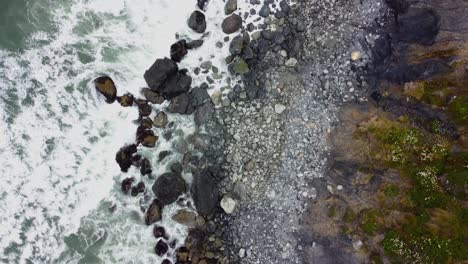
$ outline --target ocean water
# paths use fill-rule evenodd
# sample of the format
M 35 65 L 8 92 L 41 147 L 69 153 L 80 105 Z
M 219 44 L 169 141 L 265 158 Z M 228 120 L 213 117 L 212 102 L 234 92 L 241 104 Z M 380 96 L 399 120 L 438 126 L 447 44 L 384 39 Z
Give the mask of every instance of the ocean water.
M 140 88 L 146 86 L 142 74 L 158 58 L 169 55 L 169 45 L 176 41 L 176 34 L 195 40 L 203 35 L 191 32 L 185 21 L 195 8 L 196 1 L 182 0 L 0 0 L 0 173 L 2 183 L 0 187 L 0 263 L 158 263 L 161 259 L 154 254 L 153 248 L 156 242 L 152 235 L 152 228 L 144 225 L 140 204 L 147 204 L 151 197 L 145 199 L 122 195 L 120 188 L 121 179 L 133 176 L 138 180 L 140 176 L 136 168 L 123 175 L 114 159 L 119 148 L 134 141 L 136 126 L 133 121 L 138 117 L 136 108 L 124 108 L 115 103 L 109 106 L 95 91 L 91 80 L 105 73 L 114 79 L 120 95 L 127 91 L 139 96 Z M 202 61 L 211 60 L 219 69 L 226 69 L 223 60 L 228 54 L 227 45 L 220 49 L 215 47 L 215 43 L 223 38 L 220 25 L 224 15 L 222 1 L 213 0 L 207 11 L 208 30 L 203 47 L 190 53 L 180 66 L 192 69 Z M 196 130 L 191 116 L 170 115 L 169 119 L 174 121 L 175 137 L 169 142 L 161 140 L 155 149 L 140 147 L 139 152 L 152 160 L 154 176 L 164 172 L 168 163 L 181 158 L 182 153 L 177 153 L 163 163 L 157 163 L 157 152 L 164 150 L 173 150 L 175 142 L 182 142 Z M 178 244 L 182 243 L 187 232 L 186 228 L 172 221 L 170 217 L 181 206 L 175 204 L 165 208 L 163 224 Z M 216 82 L 210 93 L 225 85 L 224 79 Z M 194 77 L 194 86 L 204 81 L 204 77 Z M 154 180 L 144 177 L 145 185 L 150 188 Z M 155 107 L 154 116 L 157 110 L 165 107 L 168 103 Z M 117 209 L 113 214 L 108 209 L 113 206 Z M 189 182 L 191 175 L 184 175 Z

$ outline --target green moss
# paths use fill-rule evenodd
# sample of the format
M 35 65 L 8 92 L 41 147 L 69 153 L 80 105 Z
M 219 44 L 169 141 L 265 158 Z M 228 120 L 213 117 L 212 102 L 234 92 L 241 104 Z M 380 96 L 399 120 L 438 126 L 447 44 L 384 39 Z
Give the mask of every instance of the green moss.
M 336 216 L 336 208 L 337 207 L 333 206 L 329 208 L 328 213 L 327 212 L 328 217 L 332 218 Z
M 349 223 L 353 222 L 356 218 L 356 213 L 350 208 L 348 208 L 345 213 L 343 217 L 343 221 L 347 223 Z
M 377 214 L 375 211 L 368 209 L 366 209 L 361 212 L 360 220 L 361 218 L 361 227 L 363 231 L 367 234 L 372 234 L 376 231 L 377 227 Z
M 395 185 L 391 184 L 392 185 L 387 185 L 384 190 L 385 195 L 388 197 L 394 197 L 399 195 L 400 191 L 399 187 Z
M 460 125 L 468 125 L 468 96 L 466 95 L 460 95 L 462 96 L 458 96 L 450 102 L 449 106 L 449 110 L 453 117 L 456 123 Z

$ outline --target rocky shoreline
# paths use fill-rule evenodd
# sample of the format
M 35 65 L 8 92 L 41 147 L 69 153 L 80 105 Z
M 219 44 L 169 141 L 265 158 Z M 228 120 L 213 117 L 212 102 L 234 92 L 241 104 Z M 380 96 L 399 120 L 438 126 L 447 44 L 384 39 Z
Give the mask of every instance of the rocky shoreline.
M 168 166 L 168 172 L 158 176 L 152 188 L 155 200 L 143 183 L 129 177 L 122 182 L 122 191 L 133 196 L 143 195 L 146 202 L 142 207 L 147 225 L 156 224 L 154 228 L 156 254 L 167 257 L 163 263 L 389 263 L 394 256 L 382 248 L 385 233 L 374 231 L 375 210 L 380 210 L 381 203 L 373 203 L 372 197 L 380 191 L 381 181 L 387 186 L 400 186 L 399 190 L 410 189 L 411 181 L 399 178 L 397 172 L 380 167 L 362 171 L 376 160 L 357 159 L 367 150 L 355 137 L 355 126 L 374 116 L 392 118 L 408 116 L 411 125 L 420 128 L 437 120 L 439 134 L 452 140 L 462 139 L 462 149 L 466 147 L 465 115 L 454 124 L 452 117 L 426 105 L 413 104 L 393 96 L 394 87 L 384 82 L 404 84 L 446 72 L 446 61 L 421 62 L 417 65 L 401 63 L 408 50 L 408 42 L 424 46 L 437 45 L 440 22 L 436 9 L 443 9 L 429 1 L 417 4 L 397 0 L 375 1 L 265 1 L 250 0 L 251 10 L 240 14 L 237 0 L 226 0 L 224 12 L 225 17 L 220 29 L 225 33 L 231 55 L 226 59 L 227 69 L 233 77 L 228 87 L 209 96 L 210 78 L 198 87 L 191 87 L 191 74 L 218 72 L 209 62 L 204 62 L 192 72 L 178 68 L 177 64 L 194 49 L 203 45 L 203 38 L 198 40 L 180 39 L 170 47 L 171 58 L 158 59 L 143 76 L 149 87 L 142 90 L 143 100 L 128 94 L 118 97 L 114 82 L 108 76 L 95 79 L 96 89 L 105 96 L 108 103 L 116 101 L 125 107 L 136 105 L 140 115 L 135 145 L 126 146 L 117 153 L 116 160 L 124 173 L 132 166 L 139 166 L 142 177 L 153 177 L 150 161 L 137 153 L 137 144 L 151 148 L 156 146 L 158 138 L 153 129 L 164 130 L 163 137 L 172 137 L 171 124 L 165 112 L 152 113 L 152 104 L 161 104 L 169 100 L 166 110 L 168 114 L 193 115 L 197 131 L 185 140 L 181 160 Z M 178 211 L 172 219 L 189 227 L 187 239 L 179 247 L 157 222 L 161 219 L 161 209 L 174 202 L 184 204 L 188 209 Z M 188 18 L 188 27 L 201 35 L 206 29 L 204 12 L 209 6 L 209 1 L 197 1 L 198 9 Z M 371 173 L 379 175 L 376 184 L 365 177 Z M 193 176 L 190 184 L 183 178 L 187 173 Z M 462 63 L 461 80 L 465 77 Z M 160 159 L 170 154 L 161 152 Z M 370 233 L 364 227 L 372 226 Z

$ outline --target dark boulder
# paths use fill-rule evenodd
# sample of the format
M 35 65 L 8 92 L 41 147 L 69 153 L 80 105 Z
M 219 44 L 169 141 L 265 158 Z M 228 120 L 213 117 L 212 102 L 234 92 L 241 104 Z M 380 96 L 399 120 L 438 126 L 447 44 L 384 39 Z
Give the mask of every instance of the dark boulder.
M 408 9 L 410 5 L 409 4 L 406 0 L 385 0 L 386 4 L 397 13 L 402 14 L 400 13 L 405 13 Z
M 421 44 L 422 45 L 431 45 L 434 43 L 438 33 L 439 32 L 440 20 L 439 16 L 432 10 L 423 8 L 416 8 L 410 7 L 406 13 L 397 16 L 397 35 L 398 39 L 404 42 Z
M 222 29 L 225 34 L 231 34 L 237 31 L 241 28 L 242 24 L 242 19 L 239 15 L 235 14 L 232 14 L 232 15 L 224 19 L 221 26 L 222 26 Z
M 187 108 L 189 105 L 190 100 L 188 95 L 186 94 L 188 93 L 183 93 L 173 98 L 172 99 L 169 106 L 168 105 L 167 111 L 171 113 L 186 114 Z
M 205 15 L 201 12 L 197 10 L 191 14 L 191 15 L 188 20 L 188 26 L 193 30 L 198 33 L 203 33 L 206 29 L 207 26 L 206 23 Z
M 155 225 L 153 229 L 153 234 L 155 237 L 156 238 L 162 238 L 167 240 L 169 239 L 167 234 L 164 228 L 164 227 L 156 225 Z
M 181 175 L 176 174 L 172 173 L 165 173 L 158 177 L 152 188 L 153 191 L 158 198 L 162 203 L 163 205 L 167 205 L 172 203 L 176 201 L 180 195 L 186 191 L 186 185 L 184 180 Z
M 189 91 L 192 82 L 192 78 L 182 71 L 180 71 L 180 72 L 174 75 L 170 76 L 164 84 L 159 90 L 160 93 L 167 98 L 172 98 L 178 95 Z
M 170 260 L 166 259 L 165 259 L 160 263 L 163 264 L 172 264 L 172 262 Z
M 145 214 L 145 221 L 146 225 L 150 225 L 162 219 L 162 210 L 163 206 L 156 198 L 149 207 Z M 165 236 L 164 228 L 161 227 L 164 233 Z M 154 228 L 153 233 L 156 229 L 156 226 L 155 229 Z
M 136 186 L 132 187 L 131 191 L 131 195 L 133 196 L 137 196 L 139 193 L 143 193 L 145 190 L 145 184 L 143 182 L 139 182 Z
M 264 4 L 260 10 L 259 13 L 260 16 L 265 18 L 269 16 L 271 12 L 271 10 L 268 4 Z
M 156 245 L 155 248 L 155 253 L 159 256 L 161 256 L 167 253 L 168 249 L 168 245 L 163 240 L 159 240 Z
M 120 97 L 117 97 L 117 100 L 121 106 L 125 107 L 129 107 L 133 105 L 134 98 L 132 94 L 128 93 L 127 93 Z
M 140 173 L 143 175 L 148 175 L 152 173 L 152 167 L 150 162 L 149 159 L 145 158 L 143 158 L 140 163 Z
M 187 53 L 187 44 L 185 40 L 180 40 L 175 43 L 171 45 L 170 50 L 170 58 L 176 62 L 180 62 L 182 59 Z
M 161 111 L 156 116 L 154 120 L 154 126 L 158 128 L 165 128 L 168 123 L 168 119 L 167 114 Z
M 133 178 L 128 178 L 124 179 L 121 183 L 121 189 L 123 193 L 128 194 L 128 192 L 129 192 L 131 188 L 133 183 L 136 180 Z
M 130 167 L 132 164 L 132 155 L 136 153 L 137 151 L 137 146 L 134 144 L 127 146 L 120 149 L 117 153 L 115 158 L 120 167 L 122 172 L 127 172 Z
M 218 190 L 215 182 L 210 172 L 206 170 L 202 170 L 202 171 L 195 173 L 192 185 L 191 191 L 195 206 L 197 210 L 200 215 L 206 216 L 212 213 L 216 207 L 218 203 Z
M 158 93 L 153 91 L 148 88 L 143 88 L 141 91 L 141 93 L 145 98 L 147 101 L 152 103 L 153 104 L 162 104 L 165 100 L 165 98 L 161 95 Z
M 166 80 L 170 76 L 176 74 L 178 70 L 177 64 L 173 60 L 166 58 L 162 59 L 157 59 L 153 65 L 144 73 L 144 78 L 150 89 L 154 91 L 158 91 L 162 85 Z
M 94 82 L 95 87 L 99 93 L 100 92 L 106 99 L 106 102 L 110 104 L 114 102 L 116 100 L 117 94 L 117 90 L 115 85 L 113 81 L 110 77 L 106 76 L 102 76 L 95 79 Z

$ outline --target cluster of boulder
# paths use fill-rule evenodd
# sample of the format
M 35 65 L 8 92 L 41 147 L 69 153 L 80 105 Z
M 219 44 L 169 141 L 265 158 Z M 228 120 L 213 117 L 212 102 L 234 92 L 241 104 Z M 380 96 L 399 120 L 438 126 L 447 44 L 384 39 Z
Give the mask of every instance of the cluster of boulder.
M 121 171 L 126 173 L 133 166 L 139 169 L 142 177 L 146 176 L 152 178 L 152 165 L 149 159 L 138 153 L 138 145 L 150 148 L 155 147 L 159 137 L 154 133 L 155 129 L 167 129 L 169 121 L 167 113 L 187 115 L 193 114 L 196 125 L 201 126 L 211 119 L 214 112 L 214 105 L 205 87 L 191 87 L 193 81 L 186 69 L 179 69 L 178 64 L 190 50 L 203 45 L 203 39 L 191 41 L 182 39 L 170 46 L 170 58 L 157 59 L 154 63 L 143 75 L 148 87 L 141 89 L 142 98 L 138 98 L 128 92 L 118 97 L 116 85 L 109 76 L 102 76 L 95 79 L 94 84 L 96 89 L 110 105 L 116 101 L 123 107 L 137 107 L 139 115 L 135 143 L 122 147 L 116 154 L 115 159 L 120 167 Z M 145 211 L 144 220 L 147 225 L 153 225 L 162 219 L 162 211 L 164 207 L 178 201 L 183 194 L 190 192 L 193 198 L 197 213 L 187 210 L 181 210 L 173 216 L 174 220 L 191 228 L 184 247 L 177 249 L 177 263 L 197 263 L 201 257 L 201 244 L 205 237 L 203 229 L 204 221 L 203 217 L 212 214 L 218 204 L 219 199 L 213 173 L 205 169 L 194 169 L 194 179 L 190 189 L 182 176 L 183 165 L 176 162 L 170 166 L 170 171 L 158 176 L 151 189 L 155 197 L 146 208 L 141 209 Z M 153 232 L 157 240 L 154 250 L 156 254 L 162 257 L 168 256 L 162 263 L 166 264 L 172 263 L 169 259 L 169 249 L 176 247 L 177 243 L 167 234 L 162 226 L 155 225 Z M 132 196 L 144 195 L 147 199 L 149 190 L 143 181 L 139 181 L 132 176 L 121 181 L 121 191 Z M 203 11 L 206 7 L 207 1 L 198 0 L 198 5 L 201 9 L 193 12 L 188 21 L 189 27 L 200 34 L 206 30 L 206 20 Z M 157 113 L 151 118 L 153 110 L 152 105 L 161 104 L 167 100 L 171 102 L 166 109 Z M 159 159 L 164 159 L 170 152 L 160 152 Z M 187 165 L 189 157 L 185 154 L 183 164 Z

